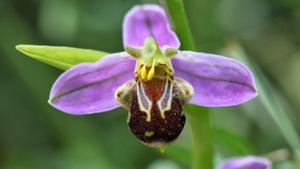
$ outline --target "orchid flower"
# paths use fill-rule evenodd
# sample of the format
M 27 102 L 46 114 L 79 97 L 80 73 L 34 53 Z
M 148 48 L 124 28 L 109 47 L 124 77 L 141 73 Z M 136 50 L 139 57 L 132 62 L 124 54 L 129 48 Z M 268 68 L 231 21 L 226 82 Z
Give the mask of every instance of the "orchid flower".
M 183 129 L 186 119 L 183 110 L 183 106 L 188 103 L 197 105 L 210 107 L 231 106 L 242 104 L 254 98 L 257 94 L 254 79 L 250 70 L 243 64 L 235 60 L 222 56 L 191 51 L 179 51 L 180 43 L 178 38 L 173 30 L 163 8 L 157 5 L 135 5 L 125 16 L 123 24 L 123 44 L 126 51 L 107 55 L 95 63 L 81 63 L 64 72 L 56 81 L 51 90 L 49 103 L 56 108 L 64 112 L 75 115 L 80 115 L 104 112 L 123 106 L 128 112 L 128 124 L 132 133 L 145 144 L 155 147 L 160 147 L 175 140 Z
M 251 156 L 246 156 L 244 157 L 236 157 L 228 159 L 222 162 L 217 168 L 218 169 L 271 169 L 271 162 L 267 159 L 263 157 Z

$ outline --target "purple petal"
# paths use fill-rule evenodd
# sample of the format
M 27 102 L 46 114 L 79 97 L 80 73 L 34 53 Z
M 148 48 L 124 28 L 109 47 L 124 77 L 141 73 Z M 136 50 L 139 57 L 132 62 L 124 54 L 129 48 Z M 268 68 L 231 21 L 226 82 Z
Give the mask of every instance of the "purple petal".
M 261 157 L 249 156 L 245 156 L 247 157 L 239 157 L 228 159 L 222 162 L 217 168 L 218 169 L 270 169 L 271 167 L 271 163 L 268 159 Z
M 175 48 L 179 48 L 180 43 L 176 35 L 172 30 L 169 21 L 165 12 L 163 8 L 157 5 L 152 5 L 149 4 L 145 5 L 137 5 L 132 8 L 126 15 L 124 19 L 123 26 L 123 43 L 125 47 L 139 47 L 143 45 L 145 38 L 152 36 L 156 40 L 160 47 L 162 47 L 166 45 Z
M 250 100 L 257 95 L 253 76 L 250 70 L 246 66 L 239 62 L 235 60 L 228 58 L 212 54 L 201 53 L 185 51 L 179 53 L 172 61 L 174 68 L 175 72 L 175 76 L 180 77 L 190 82 L 194 89 L 194 94 L 189 103 L 197 104 L 197 105 L 213 107 L 220 106 L 229 106 L 241 104 Z
M 77 115 L 94 113 L 107 111 L 120 106 L 114 98 L 114 93 L 117 87 L 118 87 L 127 81 L 133 78 L 134 73 L 135 61 L 125 53 L 114 53 L 116 54 L 111 54 L 104 57 L 100 60 L 94 63 L 85 63 L 79 64 L 66 71 L 56 80 L 51 90 L 49 102 L 54 107 L 64 112 Z

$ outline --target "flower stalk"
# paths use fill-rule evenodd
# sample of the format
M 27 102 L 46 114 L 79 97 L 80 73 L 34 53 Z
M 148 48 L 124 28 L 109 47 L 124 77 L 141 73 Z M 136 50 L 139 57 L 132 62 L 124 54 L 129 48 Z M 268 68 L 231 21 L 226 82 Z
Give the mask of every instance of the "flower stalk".
M 210 115 L 208 108 L 201 107 L 197 106 L 190 105 L 186 106 L 187 120 L 188 120 L 191 132 L 192 148 L 192 156 L 193 154 L 192 163 L 192 169 L 213 169 L 213 152 L 212 135 Z M 182 48 L 185 50 L 195 50 L 196 48 L 190 28 L 188 22 L 182 0 L 166 0 L 162 2 L 166 7 L 168 11 L 171 21 L 178 36 L 181 42 Z
M 196 48 L 193 38 L 188 22 L 185 11 L 184 7 L 183 2 L 182 0 L 165 0 L 160 2 L 166 7 L 171 21 L 174 27 L 175 31 L 179 38 L 181 42 L 181 48 L 187 50 L 195 50 Z
M 201 107 L 192 105 L 188 105 L 186 113 L 188 124 L 189 122 L 192 144 L 192 169 L 213 169 L 213 145 L 211 124 L 210 115 L 208 108 Z

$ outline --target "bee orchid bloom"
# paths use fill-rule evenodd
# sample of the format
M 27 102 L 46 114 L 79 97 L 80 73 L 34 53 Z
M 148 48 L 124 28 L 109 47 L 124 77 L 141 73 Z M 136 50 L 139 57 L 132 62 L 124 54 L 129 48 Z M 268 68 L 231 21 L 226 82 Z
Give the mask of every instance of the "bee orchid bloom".
M 237 157 L 228 159 L 222 162 L 217 168 L 218 169 L 271 169 L 271 162 L 267 159 L 262 157 L 252 156 L 246 156 L 244 157 Z
M 57 79 L 52 88 L 50 95 L 49 103 L 56 108 L 64 112 L 75 115 L 79 115 L 105 112 L 121 106 L 128 110 L 128 124 L 132 133 L 145 144 L 158 147 L 175 140 L 181 132 L 185 123 L 185 116 L 181 108 L 187 103 L 211 107 L 239 105 L 257 96 L 253 75 L 247 67 L 238 61 L 218 55 L 187 51 L 178 51 L 180 43 L 168 20 L 166 13 L 159 5 L 136 5 L 126 15 L 123 24 L 123 40 L 125 52 L 109 54 L 95 63 L 84 63 L 76 65 L 65 72 Z

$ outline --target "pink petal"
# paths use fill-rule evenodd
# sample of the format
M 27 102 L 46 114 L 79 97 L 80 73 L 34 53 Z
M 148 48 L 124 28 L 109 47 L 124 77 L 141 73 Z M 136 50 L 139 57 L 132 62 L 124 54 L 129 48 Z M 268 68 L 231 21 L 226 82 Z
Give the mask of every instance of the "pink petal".
M 193 86 L 194 90 L 194 94 L 190 101 L 191 103 L 203 106 L 213 107 L 220 106 L 229 106 L 241 104 L 248 101 L 252 99 L 257 95 L 253 76 L 250 70 L 244 65 L 236 60 L 221 56 L 212 54 L 185 51 L 177 54 L 172 61 L 175 73 L 175 76 L 180 77 L 188 81 Z
M 133 79 L 134 71 L 135 61 L 125 53 L 114 53 L 106 56 L 100 60 L 94 63 L 85 63 L 79 64 L 66 71 L 56 80 L 51 90 L 49 103 L 56 108 L 64 112 L 77 115 L 94 113 L 107 111 L 120 106 L 114 98 L 114 93 L 117 87 L 118 87 L 127 81 Z
M 157 5 L 152 5 L 148 4 L 146 5 L 137 5 L 132 8 L 126 15 L 124 19 L 123 26 L 123 43 L 125 47 L 139 47 L 143 45 L 144 41 L 147 37 L 152 36 L 156 40 L 160 47 L 162 47 L 166 45 L 175 48 L 179 48 L 180 43 L 176 35 L 172 30 L 169 21 L 165 12 L 163 8 Z
M 247 157 L 237 157 L 228 159 L 222 162 L 217 168 L 218 169 L 270 169 L 271 167 L 271 163 L 268 159 L 261 157 L 249 156 L 245 156 Z

